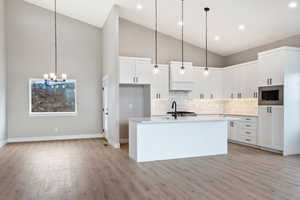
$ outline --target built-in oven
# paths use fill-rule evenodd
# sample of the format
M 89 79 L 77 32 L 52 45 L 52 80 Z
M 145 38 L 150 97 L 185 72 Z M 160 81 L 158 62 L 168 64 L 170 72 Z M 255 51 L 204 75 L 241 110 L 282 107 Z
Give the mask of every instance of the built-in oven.
M 259 87 L 259 91 L 258 104 L 261 105 L 283 105 L 284 103 L 284 89 L 283 85 L 278 85 L 280 86 L 273 86 Z

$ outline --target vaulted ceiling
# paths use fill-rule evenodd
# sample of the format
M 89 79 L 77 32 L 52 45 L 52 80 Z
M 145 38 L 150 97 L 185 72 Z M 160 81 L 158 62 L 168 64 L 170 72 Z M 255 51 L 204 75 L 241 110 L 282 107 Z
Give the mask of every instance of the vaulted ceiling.
M 300 0 L 295 0 L 294 3 L 299 3 L 298 7 L 292 8 L 288 6 L 293 0 L 194 0 L 185 0 L 185 18 L 184 22 L 185 34 L 185 41 L 189 42 L 200 47 L 204 47 L 205 43 L 205 14 L 203 10 L 206 6 L 210 7 L 209 18 L 209 49 L 221 55 L 230 55 L 248 49 L 266 44 L 295 35 L 300 34 Z M 117 3 L 120 7 L 120 16 L 128 20 L 152 29 L 154 28 L 154 0 L 61 0 L 57 0 L 58 12 L 65 15 L 99 27 L 102 27 L 113 5 Z M 178 24 L 180 17 L 180 0 L 158 0 L 159 16 L 159 31 L 173 37 L 180 38 L 180 27 Z M 53 0 L 24 0 L 47 9 L 53 9 Z M 144 7 L 140 10 L 135 6 L 140 3 Z M 239 30 L 239 25 L 245 25 L 245 30 Z

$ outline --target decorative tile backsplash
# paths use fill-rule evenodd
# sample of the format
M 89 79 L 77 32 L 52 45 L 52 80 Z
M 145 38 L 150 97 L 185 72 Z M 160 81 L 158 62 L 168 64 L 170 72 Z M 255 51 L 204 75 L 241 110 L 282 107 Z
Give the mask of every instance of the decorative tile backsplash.
M 173 100 L 176 100 L 179 111 L 186 111 L 195 112 L 198 114 L 238 114 L 253 115 L 257 115 L 258 103 L 257 99 L 241 99 L 219 100 L 190 100 L 184 96 L 184 92 L 182 95 L 178 95 L 176 92 L 176 96 L 171 96 L 169 100 L 152 100 L 152 115 L 165 115 L 169 111 L 171 111 L 171 104 Z

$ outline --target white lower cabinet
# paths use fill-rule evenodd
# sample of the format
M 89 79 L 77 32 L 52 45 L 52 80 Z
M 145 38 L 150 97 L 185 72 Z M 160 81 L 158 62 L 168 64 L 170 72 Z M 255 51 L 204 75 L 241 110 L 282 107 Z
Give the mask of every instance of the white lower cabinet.
M 284 123 L 284 110 L 283 106 L 260 106 L 259 109 L 259 125 L 258 144 L 259 146 L 268 148 L 281 151 L 283 150 L 283 141 Z
M 248 117 L 234 116 L 233 117 L 241 119 L 239 120 L 230 122 L 229 135 L 229 139 L 234 142 L 237 142 L 246 144 L 257 145 L 257 132 L 258 122 L 257 117 Z

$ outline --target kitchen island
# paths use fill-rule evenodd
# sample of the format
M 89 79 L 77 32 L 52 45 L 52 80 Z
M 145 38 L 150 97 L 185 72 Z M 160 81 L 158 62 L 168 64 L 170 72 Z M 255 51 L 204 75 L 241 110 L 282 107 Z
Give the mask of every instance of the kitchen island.
M 138 162 L 143 162 L 163 160 L 185 158 L 227 154 L 228 136 L 228 131 L 229 121 L 238 120 L 234 118 L 221 116 L 198 116 L 196 117 L 185 117 L 176 119 L 169 117 L 138 118 L 130 119 L 129 122 L 129 157 Z

